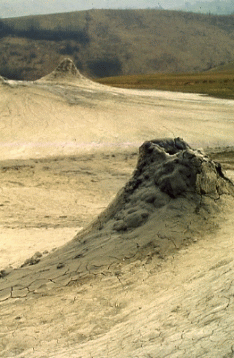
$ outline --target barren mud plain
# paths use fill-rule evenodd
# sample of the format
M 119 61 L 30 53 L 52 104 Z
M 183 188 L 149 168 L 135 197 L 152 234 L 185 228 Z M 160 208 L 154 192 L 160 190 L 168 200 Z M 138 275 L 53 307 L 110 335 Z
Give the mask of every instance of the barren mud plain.
M 234 119 L 234 101 L 212 98 L 200 95 L 156 91 L 117 89 L 95 83 L 81 76 L 70 61 L 65 61 L 51 75 L 34 82 L 12 81 L 0 78 L 0 216 L 0 357 L 37 358 L 123 358 L 174 358 L 209 357 L 230 358 L 234 356 L 234 204 Z

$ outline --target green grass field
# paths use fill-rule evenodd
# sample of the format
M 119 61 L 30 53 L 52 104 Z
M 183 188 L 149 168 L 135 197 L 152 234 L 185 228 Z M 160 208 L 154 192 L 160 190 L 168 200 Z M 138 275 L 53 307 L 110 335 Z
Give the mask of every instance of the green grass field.
M 213 71 L 195 74 L 163 74 L 141 75 L 124 76 L 103 78 L 98 80 L 99 83 L 117 87 L 125 88 L 148 89 L 153 89 L 183 92 L 205 94 L 216 97 L 230 99 L 234 99 L 234 69 L 226 71 Z

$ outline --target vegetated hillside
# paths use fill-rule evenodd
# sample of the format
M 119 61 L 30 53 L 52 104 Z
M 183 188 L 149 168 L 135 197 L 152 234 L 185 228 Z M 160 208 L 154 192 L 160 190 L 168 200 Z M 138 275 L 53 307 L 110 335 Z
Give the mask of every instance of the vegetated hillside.
M 163 73 L 176 72 L 174 73 L 201 71 L 232 61 L 234 57 L 234 16 L 215 16 L 172 11 L 156 10 L 92 10 L 86 11 L 60 14 L 26 17 L 0 20 L 0 75 L 10 78 L 33 80 L 45 75 L 53 70 L 59 61 L 64 57 L 70 57 L 83 74 L 93 77 L 105 77 L 117 75 Z
M 234 61 L 231 61 L 231 62 L 224 64 L 222 64 L 209 70 L 209 72 L 228 72 L 233 71 L 234 73 Z

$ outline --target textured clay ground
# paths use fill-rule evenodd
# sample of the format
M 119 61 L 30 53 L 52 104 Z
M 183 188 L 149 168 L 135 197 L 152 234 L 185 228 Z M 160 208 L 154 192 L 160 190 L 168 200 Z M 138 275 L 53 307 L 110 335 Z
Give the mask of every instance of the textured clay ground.
M 128 358 L 180 358 L 215 358 L 234 358 L 233 320 L 234 314 L 234 212 L 233 199 L 227 195 L 215 204 L 222 210 L 207 212 L 203 223 L 181 221 L 183 210 L 177 204 L 171 217 L 163 216 L 164 232 L 169 227 L 174 237 L 178 239 L 189 230 L 189 236 L 179 251 L 170 236 L 162 236 L 157 226 L 150 231 L 142 230 L 138 232 L 137 244 L 141 249 L 138 254 L 108 257 L 107 264 L 95 254 L 98 237 L 91 244 L 90 257 L 85 242 L 79 242 L 79 250 L 83 244 L 83 253 L 78 252 L 74 243 L 68 244 L 69 252 L 59 247 L 70 240 L 111 202 L 117 192 L 129 179 L 137 161 L 137 146 L 146 140 L 165 136 L 182 137 L 191 145 L 209 147 L 209 154 L 222 163 L 230 178 L 234 178 L 233 141 L 234 130 L 233 115 L 233 101 L 218 100 L 192 95 L 114 90 L 93 85 L 49 84 L 18 84 L 11 81 L 11 86 L 0 85 L 1 148 L 0 177 L 1 188 L 0 205 L 1 224 L 0 237 L 0 357 L 35 358 Z M 34 260 L 41 259 L 37 264 L 12 271 L 11 267 L 17 267 L 34 255 Z M 154 246 L 148 239 L 156 235 L 165 251 Z M 145 248 L 142 243 L 148 241 L 149 245 Z
M 62 268 L 44 282 L 32 281 L 27 288 L 19 281 L 19 287 L 10 294 L 3 290 L 1 297 L 1 357 L 173 357 L 232 357 L 234 349 L 233 334 L 234 293 L 233 278 L 234 261 L 233 256 L 234 243 L 233 238 L 233 211 L 229 206 L 216 222 L 217 228 L 212 232 L 202 233 L 194 232 L 193 243 L 168 257 L 156 255 L 153 246 L 146 257 L 127 258 L 120 263 L 113 259 L 113 265 L 101 268 L 94 274 L 86 273 L 85 277 L 76 281 L 77 277 L 72 278 L 68 275 L 65 281 L 66 270 Z M 137 156 L 133 153 L 113 153 L 109 156 L 102 154 L 43 161 L 34 164 L 30 161 L 14 161 L 14 166 L 25 166 L 21 169 L 1 169 L 1 178 L 5 210 L 2 216 L 6 223 L 1 229 L 2 235 L 7 235 L 8 241 L 1 246 L 1 260 L 17 265 L 38 251 L 42 253 L 70 240 L 80 226 L 86 225 L 95 215 L 101 212 L 118 189 L 126 182 L 135 166 Z M 46 198 L 48 219 L 43 216 L 43 202 L 37 191 L 43 190 L 41 196 Z M 77 163 L 85 167 L 85 172 L 75 179 L 73 174 L 77 169 Z M 224 166 L 234 169 L 228 156 L 223 155 Z M 76 260 L 77 272 L 79 272 L 79 259 Z M 14 215 L 10 215 L 11 209 L 14 203 Z M 100 156 L 103 168 L 100 174 Z M 61 205 L 52 205 L 56 199 Z M 59 194 L 65 191 L 66 185 L 66 197 Z M 25 191 L 31 196 L 28 202 Z M 32 176 L 32 164 L 36 174 Z M 97 200 L 96 210 L 93 198 Z M 36 208 L 30 212 L 29 206 Z

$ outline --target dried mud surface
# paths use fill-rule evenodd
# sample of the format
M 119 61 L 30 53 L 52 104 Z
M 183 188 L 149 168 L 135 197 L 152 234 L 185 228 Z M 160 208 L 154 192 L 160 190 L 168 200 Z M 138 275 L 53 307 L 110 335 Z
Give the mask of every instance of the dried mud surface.
M 87 265 L 84 277 L 79 276 L 82 271 L 79 254 L 75 260 L 75 272 L 70 276 L 68 266 L 63 266 L 58 250 L 55 270 L 47 277 L 46 282 L 37 277 L 28 284 L 24 285 L 21 280 L 11 292 L 4 289 L 3 280 L 1 286 L 1 352 L 0 357 L 146 357 L 154 356 L 161 357 L 231 357 L 233 349 L 233 275 L 234 264 L 232 252 L 234 248 L 233 233 L 233 210 L 231 204 L 225 201 L 224 211 L 204 231 L 206 224 L 200 231 L 194 231 L 193 236 L 180 251 L 176 250 L 169 255 L 150 244 L 134 257 L 125 257 L 123 261 L 113 258 L 111 263 L 96 268 L 93 273 Z M 79 213 L 82 218 L 82 226 L 87 225 L 89 221 L 102 211 L 116 191 L 127 182 L 136 164 L 137 152 L 88 155 L 79 157 L 59 158 L 40 160 L 33 164 L 32 160 L 7 162 L 1 162 L 1 182 L 13 189 L 8 191 L 8 201 L 15 207 L 14 220 L 7 221 L 6 230 L 11 230 L 12 236 L 8 236 L 9 240 L 18 235 L 18 240 L 12 242 L 12 247 L 21 241 L 27 231 L 40 230 L 42 240 L 37 251 L 46 250 L 51 237 L 51 231 L 73 229 L 77 231 L 76 221 L 58 217 L 71 215 L 71 208 L 77 198 L 85 198 L 84 206 L 79 205 Z M 38 195 L 32 195 L 36 188 L 36 183 L 43 184 L 49 203 L 47 213 L 50 218 L 47 229 L 45 218 L 41 217 L 41 207 L 37 205 Z M 214 159 L 219 158 L 233 176 L 234 170 L 230 151 L 210 154 Z M 26 187 L 31 191 L 31 203 L 36 209 L 22 221 L 22 206 L 30 214 L 23 194 Z M 74 171 L 77 171 L 77 165 L 85 165 L 86 172 L 74 179 Z M 74 193 L 63 197 L 58 194 L 65 191 L 65 187 L 70 190 L 74 187 Z M 51 203 L 54 194 L 61 204 L 55 209 Z M 24 258 L 15 253 L 17 263 L 22 263 Z M 101 206 L 94 207 L 93 196 Z M 43 266 L 37 269 L 44 277 Z M 65 206 L 69 201 L 67 197 L 71 197 L 71 206 Z M 16 180 L 24 185 L 13 184 Z M 30 256 L 36 252 L 32 247 Z M 32 175 L 32 164 L 36 173 Z M 180 231 L 177 223 L 175 230 Z M 59 245 L 55 239 L 54 246 Z M 68 234 L 67 241 L 71 240 Z
M 222 164 L 228 178 L 234 178 L 233 126 L 233 101 L 216 100 L 196 95 L 173 94 L 154 91 L 132 91 L 112 89 L 85 81 L 77 82 L 65 76 L 63 83 L 57 82 L 20 83 L 2 80 L 0 84 L 0 115 L 1 119 L 0 204 L 1 227 L 0 236 L 0 357 L 35 358 L 118 358 L 147 358 L 212 357 L 230 358 L 234 356 L 233 326 L 234 304 L 233 259 L 234 241 L 234 212 L 233 197 L 227 192 L 217 196 L 207 195 L 202 206 L 181 197 L 167 199 L 165 208 L 150 214 L 150 220 L 139 226 L 128 211 L 127 229 L 117 225 L 115 221 L 124 221 L 124 217 L 117 217 L 103 228 L 95 218 L 102 212 L 131 177 L 137 162 L 139 144 L 152 138 L 181 136 L 192 146 L 205 148 L 210 157 Z M 142 208 L 140 218 L 146 218 Z M 82 227 L 87 228 L 82 233 L 78 233 Z M 155 182 L 160 185 L 159 177 Z
M 125 183 L 129 178 L 135 166 L 137 159 L 137 151 L 125 151 L 127 152 L 86 154 L 78 156 L 45 158 L 26 160 L 10 160 L 0 162 L 1 201 L 0 206 L 1 229 L 0 234 L 0 268 L 10 265 L 17 266 L 38 251 L 49 251 L 71 240 L 79 230 L 85 226 L 106 207 L 114 197 L 116 193 Z

